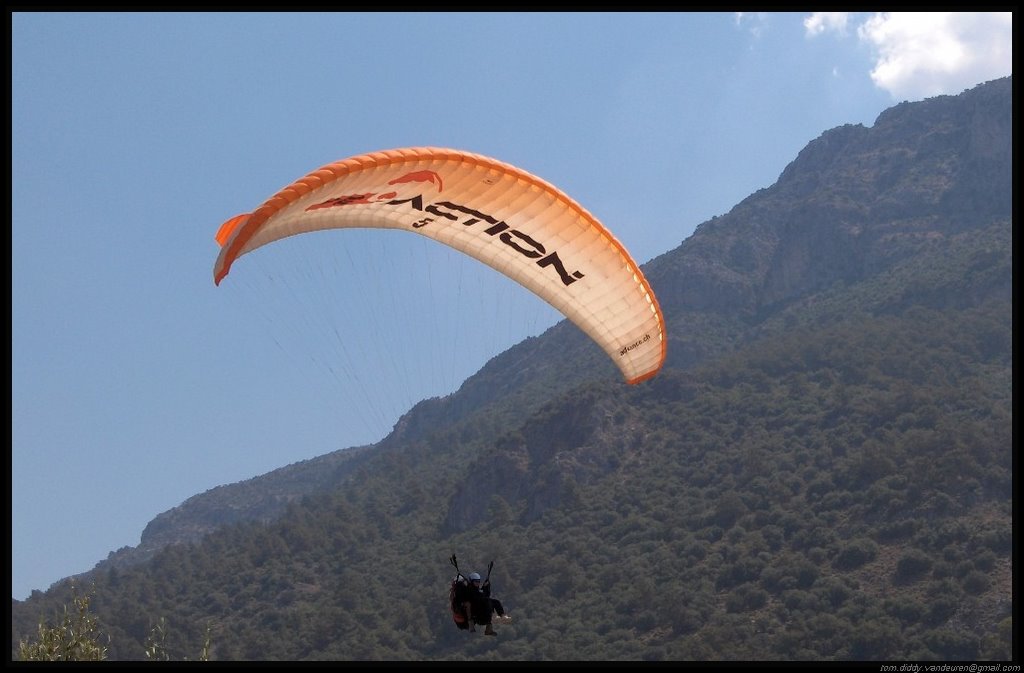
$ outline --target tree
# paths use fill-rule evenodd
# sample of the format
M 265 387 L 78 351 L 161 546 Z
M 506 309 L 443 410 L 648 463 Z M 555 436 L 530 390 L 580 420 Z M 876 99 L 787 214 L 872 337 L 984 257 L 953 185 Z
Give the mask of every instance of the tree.
M 101 641 L 110 642 L 109 636 L 105 636 L 99 631 L 97 618 L 89 612 L 90 596 L 78 596 L 76 588 L 72 585 L 72 601 L 75 607 L 75 614 L 70 613 L 65 603 L 60 624 L 52 627 L 41 621 L 38 628 L 39 639 L 35 642 L 19 641 L 18 661 L 106 661 L 107 648 Z M 169 660 L 166 645 L 166 623 L 162 617 L 146 639 L 146 657 L 152 660 Z M 208 661 L 211 647 L 211 626 L 208 624 L 199 660 Z
M 107 649 L 101 642 L 102 636 L 98 630 L 96 617 L 89 613 L 89 596 L 79 596 L 74 589 L 72 598 L 76 611 L 75 615 L 70 613 L 66 604 L 63 609 L 63 616 L 59 625 L 50 628 L 43 621 L 39 625 L 39 640 L 35 642 L 19 641 L 19 659 L 23 661 L 96 661 L 105 660 Z

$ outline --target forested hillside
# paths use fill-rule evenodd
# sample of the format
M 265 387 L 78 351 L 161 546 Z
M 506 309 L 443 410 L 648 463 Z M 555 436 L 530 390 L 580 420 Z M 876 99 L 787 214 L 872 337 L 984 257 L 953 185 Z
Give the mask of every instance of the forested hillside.
M 163 540 L 133 558 L 129 549 L 77 581 L 109 638 L 109 659 L 141 659 L 153 623 L 164 618 L 172 658 L 194 658 L 211 626 L 213 660 L 975 660 L 1012 658 L 1012 80 L 1006 77 L 963 93 L 890 108 L 869 128 L 851 125 L 828 131 L 808 145 L 772 186 L 750 197 L 644 268 L 668 317 L 669 367 L 639 387 L 622 385 L 600 353 L 565 322 L 497 357 L 448 399 L 424 401 L 382 443 L 342 457 L 335 454 L 197 497 L 148 531 Z M 515 619 L 492 639 L 455 630 L 446 606 L 451 553 L 468 569 L 483 570 L 493 558 L 495 591 Z M 11 604 L 13 648 L 72 600 L 71 581 Z

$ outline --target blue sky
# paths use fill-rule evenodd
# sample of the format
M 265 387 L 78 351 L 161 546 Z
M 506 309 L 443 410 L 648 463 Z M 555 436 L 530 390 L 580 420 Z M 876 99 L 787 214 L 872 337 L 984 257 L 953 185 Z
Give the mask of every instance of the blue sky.
M 494 272 L 431 241 L 399 232 L 345 232 L 347 237 L 284 241 L 242 258 L 219 288 L 213 285 L 214 233 L 225 219 L 258 206 L 275 191 L 322 165 L 364 152 L 411 146 L 442 146 L 484 154 L 526 169 L 563 189 L 601 220 L 642 264 L 678 246 L 701 223 L 773 182 L 804 146 L 825 131 L 848 122 L 872 125 L 879 112 L 901 101 L 953 93 L 1011 73 L 1011 15 L 790 13 L 486 14 L 123 14 L 13 13 L 12 18 L 12 437 L 11 470 L 12 597 L 20 599 L 66 576 L 88 570 L 114 550 L 137 545 L 146 523 L 194 495 L 339 449 L 378 441 L 418 399 L 450 393 L 492 356 L 554 324 L 561 316 Z

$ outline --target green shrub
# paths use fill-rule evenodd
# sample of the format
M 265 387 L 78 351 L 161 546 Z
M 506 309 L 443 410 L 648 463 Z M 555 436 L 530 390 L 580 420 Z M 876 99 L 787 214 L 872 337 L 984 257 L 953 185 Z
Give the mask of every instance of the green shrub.
M 878 545 L 870 539 L 864 538 L 860 538 L 848 542 L 842 547 L 833 562 L 833 566 L 842 570 L 848 570 L 856 568 L 875 559 L 878 552 Z
M 39 641 L 30 642 L 20 641 L 19 646 L 19 659 L 23 661 L 100 661 L 106 659 L 107 648 L 101 642 L 103 638 L 98 629 L 96 617 L 89 613 L 89 596 L 78 596 L 76 592 L 72 598 L 76 610 L 74 614 L 69 613 L 67 605 L 64 606 L 63 615 L 58 625 L 51 627 L 43 623 L 39 623 Z
M 970 570 L 963 578 L 961 583 L 965 591 L 971 594 L 978 595 L 988 589 L 990 582 L 988 575 L 978 570 Z
M 895 577 L 898 582 L 909 582 L 918 579 L 928 571 L 932 566 L 932 558 L 920 550 L 912 549 L 897 561 Z
M 750 583 L 746 583 L 735 588 L 726 598 L 726 608 L 728 612 L 744 612 L 757 609 L 762 607 L 766 604 L 768 597 L 768 593 L 759 587 Z

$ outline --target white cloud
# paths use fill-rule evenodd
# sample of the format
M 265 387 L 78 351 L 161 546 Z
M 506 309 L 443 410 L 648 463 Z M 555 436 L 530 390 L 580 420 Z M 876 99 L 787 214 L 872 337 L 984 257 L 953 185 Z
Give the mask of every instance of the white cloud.
M 807 18 L 803 22 L 808 37 L 814 37 L 826 31 L 833 31 L 845 36 L 849 13 L 843 12 L 814 12 Z
M 982 82 L 1012 74 L 1012 13 L 909 13 L 875 13 L 857 28 L 859 38 L 871 46 L 876 62 L 870 76 L 877 86 L 887 91 L 896 99 L 914 100 L 942 94 L 957 94 Z M 820 19 L 814 24 L 819 32 L 831 27 L 826 19 Z M 813 32 L 810 23 L 816 15 L 804 21 L 809 32 Z
M 745 26 L 754 38 L 759 38 L 765 29 L 766 25 L 767 13 L 763 12 L 757 12 L 753 13 L 747 12 L 736 12 L 734 15 L 737 27 Z

